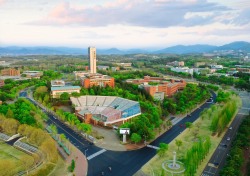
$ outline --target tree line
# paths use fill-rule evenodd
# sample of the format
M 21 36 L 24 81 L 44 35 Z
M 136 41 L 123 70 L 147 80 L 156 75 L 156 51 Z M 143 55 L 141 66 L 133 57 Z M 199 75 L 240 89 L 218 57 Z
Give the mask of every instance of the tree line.
M 248 115 L 249 116 L 245 117 L 243 121 L 242 121 L 237 133 L 236 138 L 233 140 L 231 150 L 230 148 L 230 152 L 228 155 L 226 163 L 222 170 L 220 171 L 220 175 L 223 176 L 240 176 L 244 174 L 245 175 L 250 175 L 250 161 L 245 158 L 244 155 L 244 151 L 248 149 L 250 146 L 250 127 L 249 129 L 250 123 L 250 116 Z M 249 163 L 245 164 L 244 168 L 242 168 L 244 163 L 245 163 L 247 162 Z M 245 168 L 245 173 L 242 173 L 242 169 L 243 171 Z
M 194 176 L 196 172 L 198 167 L 201 163 L 208 153 L 211 146 L 211 141 L 209 137 L 207 137 L 204 139 L 199 138 L 199 140 L 193 144 L 193 146 L 189 149 L 188 149 L 184 158 L 184 163 L 186 168 L 185 172 L 185 176 Z
M 58 155 L 56 145 L 54 141 L 50 136 L 50 135 L 41 129 L 39 128 L 33 127 L 29 125 L 25 124 L 20 124 L 20 122 L 19 121 L 14 119 L 15 118 L 8 118 L 4 115 L 0 113 L 0 131 L 1 131 L 7 134 L 12 135 L 19 133 L 20 134 L 27 137 L 27 141 L 33 145 L 37 146 L 39 149 L 43 154 L 45 156 L 46 162 L 44 166 L 39 168 L 35 173 L 34 175 L 48 174 L 54 166 L 57 161 L 58 157 Z M 35 162 L 37 162 L 41 159 L 39 155 L 37 154 L 36 154 L 31 155 L 35 158 Z M 6 167 L 7 170 L 11 168 Z
M 213 108 L 218 111 L 214 111 L 214 112 L 218 112 L 213 114 L 212 119 L 210 126 L 210 130 L 215 134 L 217 133 L 219 136 L 222 133 L 233 117 L 234 116 L 237 109 L 237 105 L 235 100 L 234 102 L 233 98 L 232 100 L 228 100 L 227 102 L 222 104 L 222 107 L 213 107 Z
M 44 114 L 35 106 L 30 102 L 27 100 L 23 98 L 19 98 L 17 101 L 12 104 L 7 104 L 5 103 L 0 106 L 0 114 L 2 114 L 6 116 L 8 118 L 13 118 L 19 121 L 19 123 L 24 124 L 30 125 L 35 127 L 39 127 L 42 128 L 43 124 L 43 120 L 47 119 L 47 116 Z

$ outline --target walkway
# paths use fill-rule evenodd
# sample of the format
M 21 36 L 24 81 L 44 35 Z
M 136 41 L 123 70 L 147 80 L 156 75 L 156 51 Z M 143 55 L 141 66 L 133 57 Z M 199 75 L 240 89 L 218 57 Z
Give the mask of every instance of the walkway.
M 66 160 L 69 166 L 71 163 L 72 159 L 74 159 L 76 164 L 75 163 L 75 167 L 74 174 L 77 176 L 87 176 L 88 164 L 87 160 L 86 159 L 86 158 L 82 152 L 73 145 L 70 142 L 71 154 Z

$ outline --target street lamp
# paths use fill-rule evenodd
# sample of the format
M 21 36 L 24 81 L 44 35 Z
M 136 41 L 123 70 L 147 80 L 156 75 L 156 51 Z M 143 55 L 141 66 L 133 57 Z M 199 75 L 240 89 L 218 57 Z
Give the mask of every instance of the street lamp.
M 88 150 L 87 148 L 85 151 L 85 158 L 86 156 L 87 158 L 86 153 Z

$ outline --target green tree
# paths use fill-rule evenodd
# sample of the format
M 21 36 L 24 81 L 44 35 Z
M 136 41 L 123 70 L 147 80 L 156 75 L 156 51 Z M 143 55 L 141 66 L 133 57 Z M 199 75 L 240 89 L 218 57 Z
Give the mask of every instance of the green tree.
M 185 124 L 187 129 L 188 127 L 189 129 L 190 130 L 193 126 L 194 125 L 190 122 L 186 122 Z
M 164 143 L 160 143 L 159 148 L 157 151 L 157 153 L 159 156 L 160 157 L 166 156 L 165 155 L 168 149 L 168 144 Z
M 60 99 L 63 101 L 65 101 L 69 100 L 70 96 L 67 92 L 65 92 L 60 95 Z
M 135 142 L 135 144 L 141 141 L 141 139 L 142 139 L 140 135 L 136 133 L 133 133 L 131 136 L 131 141 Z
M 70 173 L 71 172 L 74 172 L 75 166 L 75 162 L 72 158 L 71 164 L 69 168 Z
M 179 151 L 179 147 L 181 147 L 183 143 L 181 140 L 177 140 L 176 138 L 175 143 L 177 146 Z
M 14 118 L 14 114 L 12 110 L 10 109 L 8 109 L 6 116 L 8 118 Z

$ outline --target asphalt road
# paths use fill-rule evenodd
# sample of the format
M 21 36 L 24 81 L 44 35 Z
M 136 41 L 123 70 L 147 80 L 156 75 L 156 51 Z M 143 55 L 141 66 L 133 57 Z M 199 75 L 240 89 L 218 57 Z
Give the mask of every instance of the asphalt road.
M 87 140 L 82 137 L 80 133 L 79 135 L 66 125 L 54 117 L 51 113 L 47 112 L 43 109 L 49 116 L 48 124 L 52 123 L 56 125 L 59 133 L 64 133 L 69 140 L 80 150 L 89 157 L 88 162 L 88 176 L 97 176 L 102 175 L 102 171 L 105 176 L 131 176 L 134 174 L 146 163 L 156 154 L 156 149 L 145 147 L 139 150 L 119 152 L 120 151 L 111 151 L 105 150 L 90 144 Z M 174 139 L 182 132 L 186 129 L 180 126 L 181 124 L 185 124 L 185 122 L 194 122 L 199 116 L 200 112 L 202 112 L 204 108 L 209 108 L 213 103 L 206 103 L 198 109 L 190 114 L 192 116 L 184 118 L 171 128 L 171 129 L 162 135 L 154 141 L 149 144 L 158 147 L 160 142 L 170 143 Z M 25 96 L 28 94 L 20 93 L 20 96 Z M 32 102 L 37 105 L 35 101 L 28 98 Z M 213 94 L 214 101 L 217 95 Z M 109 167 L 113 168 L 110 172 Z
M 225 160 L 230 149 L 231 143 L 231 142 L 235 136 L 235 135 L 242 120 L 244 116 L 245 115 L 237 115 L 234 120 L 231 124 L 232 129 L 228 129 L 221 142 L 215 151 L 201 175 L 204 176 L 214 176 L 219 175 L 219 172 L 225 163 Z M 227 139 L 230 138 L 230 140 Z
M 242 103 L 242 107 L 239 111 L 235 118 L 231 124 L 232 129 L 228 129 L 221 142 L 217 148 L 209 161 L 209 162 L 203 171 L 204 172 L 200 175 L 203 176 L 215 176 L 219 175 L 219 171 L 222 169 L 225 164 L 226 158 L 229 157 L 228 154 L 230 149 L 231 143 L 235 136 L 237 132 L 239 126 L 243 118 L 248 114 L 250 107 L 249 97 L 249 93 L 243 91 L 239 91 L 241 92 L 238 92 L 240 97 L 241 97 Z M 227 140 L 227 138 L 230 138 L 230 140 Z

